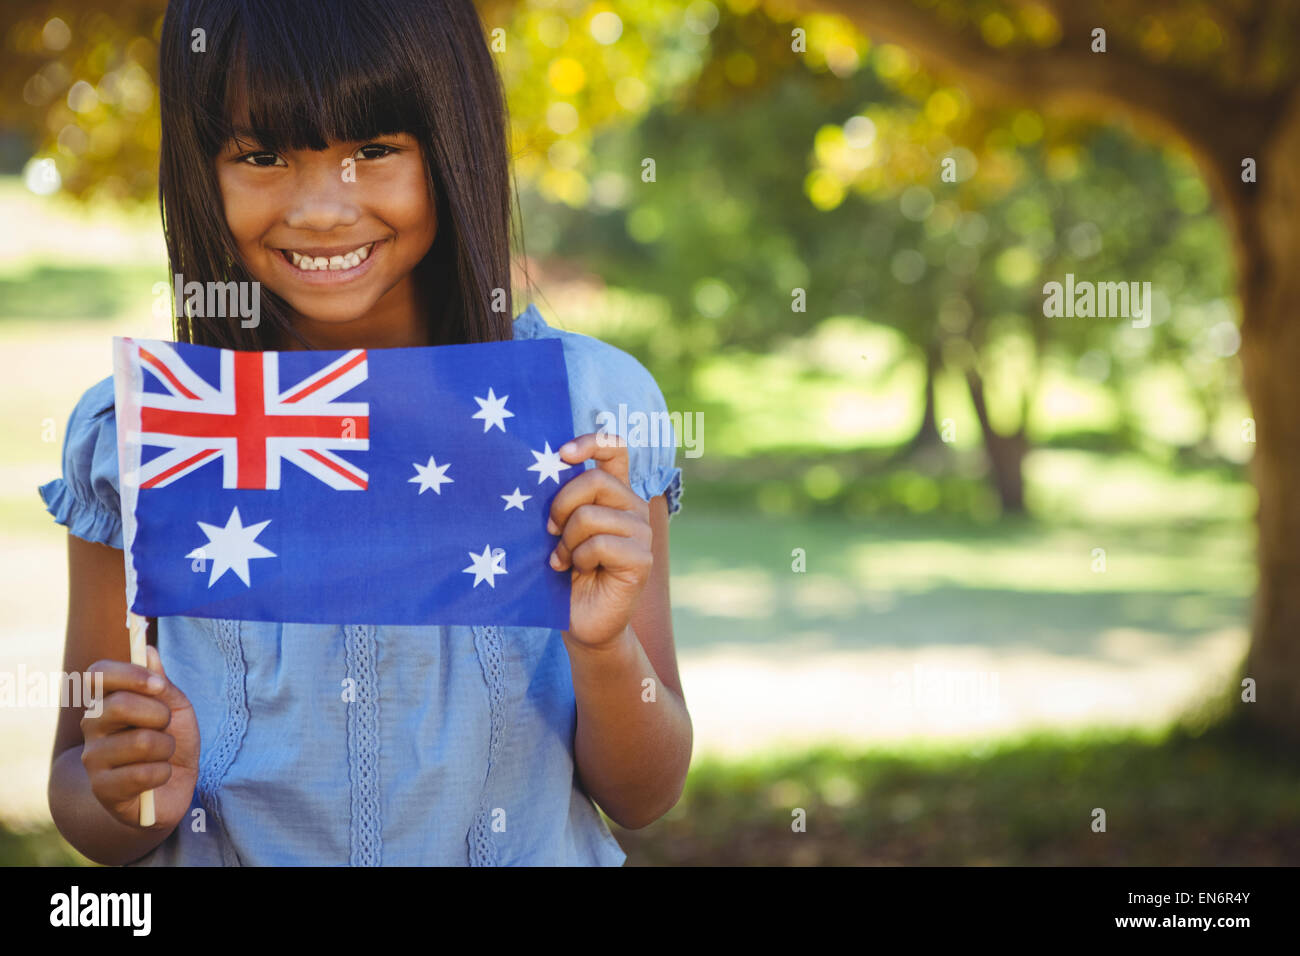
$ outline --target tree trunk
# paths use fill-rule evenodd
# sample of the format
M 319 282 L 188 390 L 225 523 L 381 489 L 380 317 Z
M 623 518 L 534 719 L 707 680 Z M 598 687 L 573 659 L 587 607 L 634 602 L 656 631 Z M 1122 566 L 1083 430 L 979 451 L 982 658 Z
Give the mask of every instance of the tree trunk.
M 937 447 L 941 447 L 943 443 L 936 422 L 935 381 L 943 363 L 939 343 L 933 342 L 925 345 L 924 411 L 917 431 L 904 448 L 900 457 L 905 457 Z
M 984 444 L 989 460 L 994 486 L 998 493 L 1003 514 L 1023 514 L 1025 510 L 1023 474 L 1023 463 L 1028 446 L 1023 422 L 1018 431 L 1011 435 L 1003 435 L 997 432 L 992 425 L 987 409 L 982 378 L 976 370 L 972 368 L 967 370 L 966 377 L 973 406 L 981 428 Z
M 1273 735 L 1300 741 L 1300 313 L 1300 168 L 1295 157 L 1300 154 L 1300 97 L 1295 97 L 1285 112 L 1276 134 L 1257 158 L 1259 183 L 1240 185 L 1241 197 L 1234 205 L 1236 242 L 1243 316 L 1241 353 L 1244 384 L 1255 420 L 1254 479 L 1258 494 L 1258 585 L 1253 612 L 1252 641 L 1242 676 L 1255 680 L 1257 702 L 1237 704 L 1247 721 L 1268 730 Z

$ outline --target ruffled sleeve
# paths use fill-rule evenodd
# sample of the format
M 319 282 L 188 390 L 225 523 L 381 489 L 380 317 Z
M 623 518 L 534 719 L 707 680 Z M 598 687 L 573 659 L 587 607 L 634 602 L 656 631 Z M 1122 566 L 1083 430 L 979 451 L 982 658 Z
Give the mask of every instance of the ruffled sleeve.
M 681 436 L 667 409 L 665 400 L 655 381 L 648 371 L 642 369 L 646 379 L 639 393 L 645 415 L 640 417 L 630 415 L 625 436 L 629 443 L 630 473 L 631 486 L 647 502 L 658 495 L 665 495 L 670 518 L 681 509 L 682 483 L 682 469 L 676 465 L 676 448 Z M 643 441 L 639 436 L 643 430 L 646 436 Z
M 77 404 L 70 417 L 63 445 L 63 475 L 39 487 L 39 493 L 57 523 L 67 526 L 71 533 L 85 540 L 118 548 L 123 547 L 119 492 L 113 381 L 110 377 L 87 390 Z
M 633 356 L 596 338 L 576 333 L 564 332 L 562 338 L 568 371 L 576 434 L 604 431 L 622 436 L 628 443 L 630 485 L 646 501 L 665 494 L 670 517 L 681 509 L 682 471 L 676 464 L 677 445 L 680 439 L 680 424 L 668 412 L 664 396 L 649 371 Z

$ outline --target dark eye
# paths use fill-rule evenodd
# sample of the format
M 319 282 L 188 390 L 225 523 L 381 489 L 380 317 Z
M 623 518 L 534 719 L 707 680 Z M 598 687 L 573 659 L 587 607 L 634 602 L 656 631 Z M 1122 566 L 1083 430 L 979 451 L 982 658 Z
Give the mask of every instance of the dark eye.
M 268 152 L 253 152 L 240 157 L 239 160 L 248 164 L 261 167 L 271 167 L 281 165 L 288 165 L 276 154 Z
M 368 159 L 378 159 L 397 152 L 395 148 L 386 145 L 378 144 L 368 144 L 358 149 L 357 153 L 359 158 Z

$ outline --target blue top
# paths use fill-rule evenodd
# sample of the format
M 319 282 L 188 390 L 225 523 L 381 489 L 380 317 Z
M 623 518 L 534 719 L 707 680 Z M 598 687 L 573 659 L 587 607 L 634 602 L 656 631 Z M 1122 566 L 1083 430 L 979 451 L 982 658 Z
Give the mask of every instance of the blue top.
M 577 780 L 573 755 L 576 707 L 568 656 L 559 630 L 486 626 L 382 626 L 286 624 L 173 616 L 158 619 L 158 645 L 169 676 L 193 703 L 202 740 L 198 781 L 191 811 L 167 839 L 135 865 L 622 865 L 626 856 Z M 77 537 L 122 548 L 112 377 L 88 389 L 71 414 L 63 450 L 64 476 L 39 488 L 49 511 Z M 564 346 L 576 435 L 600 430 L 599 412 L 667 411 L 654 377 L 632 356 L 595 338 L 550 327 L 531 304 L 514 322 L 514 339 L 557 337 Z M 631 487 L 645 500 L 666 493 L 670 515 L 680 510 L 681 470 L 675 466 L 675 447 L 629 447 Z

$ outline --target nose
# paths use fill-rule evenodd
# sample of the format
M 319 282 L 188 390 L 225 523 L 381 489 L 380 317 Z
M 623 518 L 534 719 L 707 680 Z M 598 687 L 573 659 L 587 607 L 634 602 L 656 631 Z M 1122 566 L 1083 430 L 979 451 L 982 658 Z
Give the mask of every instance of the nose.
M 343 181 L 338 171 L 323 164 L 310 164 L 311 168 L 306 169 L 297 177 L 295 193 L 285 217 L 285 223 L 289 228 L 323 232 L 355 224 L 360 216 L 360 208 L 349 194 L 349 184 Z

